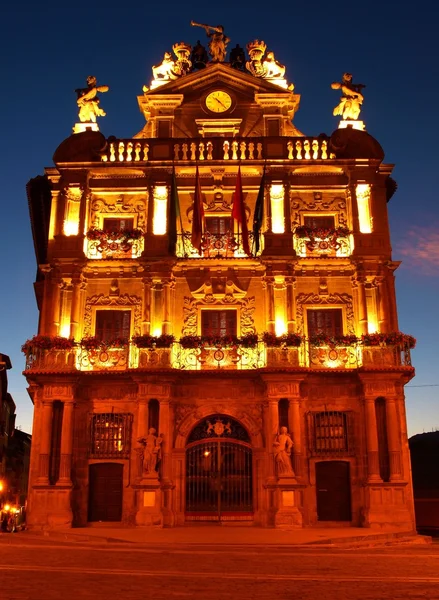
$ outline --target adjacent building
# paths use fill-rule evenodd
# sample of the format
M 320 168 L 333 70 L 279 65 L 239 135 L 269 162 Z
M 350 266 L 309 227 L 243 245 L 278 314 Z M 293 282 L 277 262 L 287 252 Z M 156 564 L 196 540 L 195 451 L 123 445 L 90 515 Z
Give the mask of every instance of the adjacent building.
M 172 527 L 196 521 L 243 521 L 262 527 L 307 527 L 337 523 L 411 531 L 415 529 L 403 386 L 415 375 L 409 356 L 415 340 L 399 332 L 393 275 L 399 263 L 392 260 L 387 205 L 396 188 L 382 149 L 358 118 L 364 96 L 349 74 L 332 86 L 343 94 L 334 112 L 342 118 L 334 134 L 314 137 L 298 130 L 293 122 L 300 100 L 282 65 L 259 39 L 247 44 L 247 55 L 238 44 L 225 62 L 227 39 L 220 27 L 210 35 L 209 56 L 202 45 L 177 44 L 153 70 L 153 80 L 137 101 L 147 123 L 141 131 L 123 139 L 107 138 L 99 131 L 96 118 L 104 115 L 97 94 L 109 91 L 92 77 L 78 94 L 79 119 L 71 136 L 62 141 L 44 175 L 29 181 L 28 194 L 38 266 L 35 288 L 40 317 L 37 336 L 25 344 L 28 388 L 35 407 L 28 512 L 29 527 L 83 526 L 97 521 Z

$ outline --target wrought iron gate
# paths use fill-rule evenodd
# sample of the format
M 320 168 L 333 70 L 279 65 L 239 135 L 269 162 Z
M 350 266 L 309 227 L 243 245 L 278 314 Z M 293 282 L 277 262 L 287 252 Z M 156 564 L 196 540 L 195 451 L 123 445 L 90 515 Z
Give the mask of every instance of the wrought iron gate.
M 186 449 L 186 515 L 189 520 L 206 520 L 210 521 L 233 520 L 251 520 L 253 516 L 252 493 L 252 455 L 251 448 L 245 443 L 220 439 L 214 439 L 196 443 Z
M 199 423 L 190 434 L 186 451 L 186 520 L 214 521 L 233 520 L 253 520 L 252 453 L 249 434 L 239 422 L 224 414 L 213 415 Z

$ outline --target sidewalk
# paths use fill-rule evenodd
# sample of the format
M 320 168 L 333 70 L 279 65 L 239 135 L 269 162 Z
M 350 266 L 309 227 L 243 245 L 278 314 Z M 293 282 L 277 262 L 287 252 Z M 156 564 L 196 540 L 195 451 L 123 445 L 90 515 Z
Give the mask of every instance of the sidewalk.
M 383 532 L 362 528 L 349 527 L 324 529 L 317 528 L 286 530 L 276 529 L 267 529 L 252 527 L 203 525 L 171 528 L 150 528 L 111 526 L 105 525 L 40 532 L 32 531 L 23 532 L 25 536 L 41 535 L 54 539 L 90 543 L 124 543 L 151 546 L 163 545 L 200 546 L 306 546 L 325 545 L 330 546 L 399 544 L 403 543 L 418 544 L 431 543 L 431 537 L 418 535 L 414 532 L 402 532 L 398 530 L 390 530 Z

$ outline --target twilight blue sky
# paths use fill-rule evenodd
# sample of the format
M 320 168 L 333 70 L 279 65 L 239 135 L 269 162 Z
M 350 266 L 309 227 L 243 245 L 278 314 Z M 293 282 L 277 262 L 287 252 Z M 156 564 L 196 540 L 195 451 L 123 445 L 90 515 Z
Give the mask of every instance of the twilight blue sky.
M 404 261 L 396 273 L 400 329 L 415 336 L 419 342 L 412 355 L 417 375 L 406 389 L 409 435 L 439 427 L 438 297 L 439 289 L 439 212 L 437 207 L 438 147 L 439 57 L 437 27 L 439 12 L 436 2 L 421 0 L 415 3 L 380 0 L 365 2 L 296 2 L 276 1 L 188 3 L 172 0 L 166 2 L 67 2 L 16 0 L 2 9 L 3 22 L 0 36 L 3 84 L 0 102 L 2 119 L 1 162 L 2 173 L 0 254 L 2 265 L 0 304 L 0 351 L 10 356 L 14 368 L 9 373 L 9 389 L 17 405 L 17 422 L 26 432 L 31 430 L 32 408 L 21 373 L 25 363 L 19 346 L 37 331 L 37 312 L 32 288 L 36 269 L 25 191 L 26 182 L 52 164 L 52 156 L 59 143 L 70 134 L 77 115 L 74 88 L 84 87 L 87 74 L 95 74 L 100 84 L 110 85 L 110 92 L 102 96 L 101 104 L 108 116 L 99 120 L 102 133 L 128 138 L 140 130 L 144 122 L 135 98 L 151 79 L 151 66 L 158 63 L 176 41 L 206 41 L 204 30 L 189 27 L 190 19 L 212 25 L 223 24 L 232 46 L 263 38 L 278 60 L 287 65 L 287 77 L 302 100 L 294 124 L 307 135 L 330 134 L 338 123 L 331 113 L 340 95 L 329 87 L 347 71 L 353 73 L 354 81 L 366 84 L 362 116 L 369 132 L 383 145 L 388 163 L 396 164 L 394 175 L 399 187 L 389 206 L 394 259 Z

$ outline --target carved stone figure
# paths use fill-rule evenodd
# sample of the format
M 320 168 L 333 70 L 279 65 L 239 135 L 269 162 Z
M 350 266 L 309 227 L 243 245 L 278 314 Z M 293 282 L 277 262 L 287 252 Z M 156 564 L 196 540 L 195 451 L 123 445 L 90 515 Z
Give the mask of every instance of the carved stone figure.
M 275 460 L 277 471 L 277 475 L 280 477 L 294 477 L 294 473 L 291 462 L 291 450 L 293 446 L 293 442 L 286 427 L 281 427 L 274 443 Z
M 274 78 L 284 78 L 285 74 L 286 67 L 278 62 L 275 58 L 273 52 L 268 52 L 263 62 L 263 68 L 265 73 L 263 77 L 269 79 Z
M 201 24 L 191 21 L 191 26 L 198 26 L 204 28 L 208 37 L 210 38 L 209 45 L 209 51 L 213 62 L 225 62 L 227 44 L 231 41 L 224 33 L 224 28 L 221 24 L 215 27 L 204 24 Z
M 238 44 L 230 51 L 230 63 L 233 68 L 240 70 L 244 70 L 245 64 L 245 56 L 244 49 Z
M 201 45 L 200 40 L 197 40 L 197 44 L 194 47 L 192 51 L 191 59 L 194 69 L 200 69 L 205 68 L 208 61 L 208 55 L 205 46 Z
M 246 62 L 246 67 L 249 72 L 253 75 L 257 77 L 263 77 L 265 74 L 265 70 L 262 61 L 264 55 L 266 50 L 266 45 L 264 41 L 255 40 L 248 43 L 247 46 L 247 50 L 249 54 L 250 60 Z
M 171 79 L 175 79 L 179 77 L 183 76 L 190 72 L 192 65 L 190 58 L 191 48 L 192 47 L 184 42 L 180 42 L 173 45 L 173 51 L 177 58 L 171 71 Z
M 166 81 L 171 79 L 171 73 L 174 67 L 175 63 L 170 52 L 165 52 L 164 57 L 161 63 L 152 67 L 152 69 L 154 80 L 164 80 Z
M 143 447 L 143 463 L 142 476 L 155 477 L 157 476 L 157 465 L 161 458 L 161 445 L 164 441 L 162 436 L 157 437 L 155 428 L 150 428 L 146 437 L 142 437 L 137 440 Z
M 106 115 L 105 111 L 98 106 L 100 101 L 96 94 L 99 92 L 107 92 L 110 88 L 107 86 L 97 86 L 96 76 L 87 76 L 87 88 L 76 89 L 75 91 L 77 95 L 77 103 L 79 110 L 79 118 L 81 122 L 96 122 L 96 118 L 102 116 Z
M 360 84 L 353 84 L 352 79 L 352 75 L 349 73 L 344 73 L 342 80 L 342 82 L 335 82 L 331 84 L 331 89 L 341 89 L 343 95 L 341 96 L 340 103 L 334 108 L 333 113 L 334 116 L 342 116 L 343 120 L 351 119 L 353 120 L 357 120 L 361 111 L 361 107 L 364 99 L 361 90 L 367 86 Z

